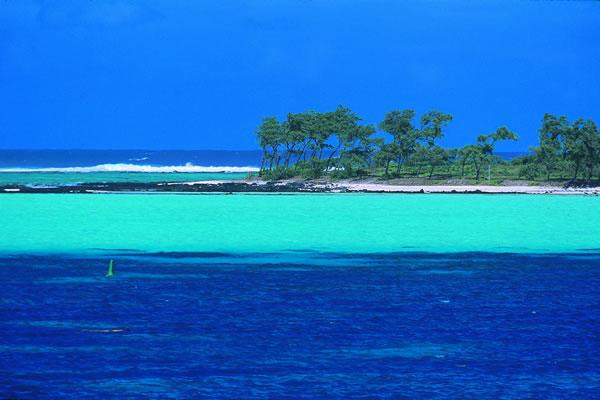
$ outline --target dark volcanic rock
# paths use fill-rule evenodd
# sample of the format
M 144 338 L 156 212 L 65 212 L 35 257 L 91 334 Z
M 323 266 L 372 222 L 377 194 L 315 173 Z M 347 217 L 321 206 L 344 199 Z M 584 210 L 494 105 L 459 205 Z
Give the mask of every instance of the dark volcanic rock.
M 305 182 L 268 182 L 264 183 L 234 182 L 206 183 L 191 184 L 181 183 L 152 183 L 130 182 L 115 182 L 111 183 L 86 183 L 73 186 L 40 187 L 30 186 L 0 186 L 0 192 L 11 193 L 86 193 L 109 192 L 150 192 L 197 193 L 241 193 L 239 192 L 274 193 L 313 192 L 330 192 L 332 188 L 325 186 L 316 186 L 313 184 Z

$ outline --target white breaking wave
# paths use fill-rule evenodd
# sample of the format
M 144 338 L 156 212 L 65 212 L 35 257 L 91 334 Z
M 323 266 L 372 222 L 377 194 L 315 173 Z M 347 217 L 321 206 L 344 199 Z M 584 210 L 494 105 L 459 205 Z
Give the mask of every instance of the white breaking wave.
M 98 172 L 136 172 L 159 173 L 173 173 L 177 172 L 184 173 L 216 173 L 220 172 L 229 173 L 258 172 L 260 168 L 249 166 L 242 167 L 228 166 L 197 166 L 187 162 L 185 165 L 173 166 L 159 166 L 118 163 L 116 164 L 104 164 L 86 167 L 59 167 L 37 168 L 0 168 L 0 172 L 19 172 L 23 173 L 30 172 L 79 172 L 83 173 Z

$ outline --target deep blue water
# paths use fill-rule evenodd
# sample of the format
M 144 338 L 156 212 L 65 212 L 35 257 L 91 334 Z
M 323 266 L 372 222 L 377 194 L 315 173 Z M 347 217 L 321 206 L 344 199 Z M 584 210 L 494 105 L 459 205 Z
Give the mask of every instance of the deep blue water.
M 38 399 L 127 398 L 284 398 L 473 398 L 597 398 L 600 391 L 600 253 L 593 250 L 585 254 L 549 254 L 543 255 L 476 253 L 433 254 L 419 253 L 359 255 L 300 253 L 288 255 L 167 254 L 138 254 L 124 250 L 115 256 L 115 276 L 104 278 L 109 255 L 87 258 L 24 255 L 0 258 L 0 278 L 4 284 L 0 297 L 0 398 Z

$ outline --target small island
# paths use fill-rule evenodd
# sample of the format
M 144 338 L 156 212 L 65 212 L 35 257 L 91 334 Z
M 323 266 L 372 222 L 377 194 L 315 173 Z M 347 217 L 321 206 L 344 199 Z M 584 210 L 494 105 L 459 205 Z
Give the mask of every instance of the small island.
M 438 142 L 444 135 L 444 129 L 453 119 L 452 114 L 436 111 L 425 112 L 415 124 L 416 113 L 413 109 L 395 110 L 387 113 L 377 127 L 360 123 L 361 119 L 347 107 L 339 106 L 335 111 L 322 113 L 313 111 L 287 115 L 286 121 L 280 122 L 274 117 L 264 118 L 256 133 L 263 155 L 259 176 L 267 180 L 302 179 L 317 179 L 325 177 L 333 180 L 368 179 L 399 185 L 481 185 L 549 185 L 569 187 L 597 186 L 600 181 L 600 132 L 592 119 L 578 119 L 570 123 L 566 117 L 544 114 L 539 133 L 539 145 L 530 149 L 530 154 L 505 160 L 496 154 L 496 143 L 503 141 L 518 141 L 518 135 L 503 125 L 493 132 L 477 136 L 473 143 L 460 148 L 449 149 L 441 147 Z
M 581 118 L 571 122 L 564 116 L 544 114 L 539 131 L 539 143 L 526 154 L 502 158 L 495 148 L 500 141 L 518 141 L 518 134 L 504 126 L 486 134 L 478 135 L 473 142 L 460 148 L 444 148 L 439 143 L 453 118 L 451 114 L 433 110 L 421 115 L 416 122 L 416 110 L 409 109 L 388 111 L 377 126 L 361 123 L 362 119 L 350 109 L 340 105 L 334 111 L 326 112 L 309 111 L 289 114 L 283 122 L 273 117 L 265 117 L 255 132 L 263 157 L 256 172 L 250 171 L 244 180 L 170 181 L 168 172 L 162 182 L 91 182 L 60 186 L 0 185 L 0 191 L 7 193 L 105 193 L 109 192 L 262 193 L 326 192 L 331 193 L 360 192 L 391 193 L 586 194 L 600 195 L 600 134 L 594 120 Z

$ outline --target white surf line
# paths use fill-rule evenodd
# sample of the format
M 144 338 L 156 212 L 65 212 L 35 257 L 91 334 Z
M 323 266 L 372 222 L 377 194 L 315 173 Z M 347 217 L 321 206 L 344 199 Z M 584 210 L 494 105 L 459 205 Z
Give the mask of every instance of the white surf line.
M 239 173 L 259 172 L 259 168 L 250 166 L 237 167 L 235 166 L 199 166 L 188 163 L 184 165 L 161 166 L 143 165 L 119 163 L 115 164 L 102 164 L 94 166 L 84 167 L 58 167 L 36 168 L 0 168 L 0 172 L 22 173 L 49 172 L 76 172 L 80 173 L 101 172 L 133 172 L 156 173 Z

